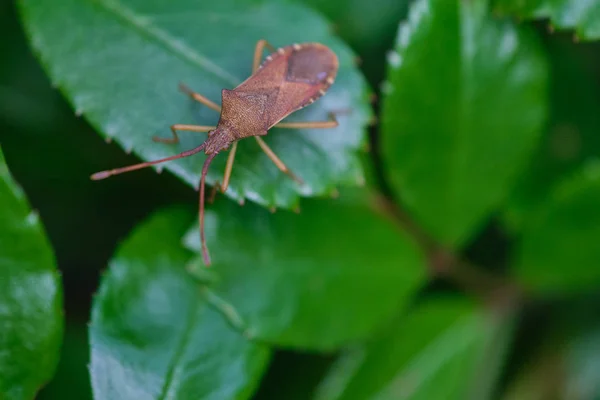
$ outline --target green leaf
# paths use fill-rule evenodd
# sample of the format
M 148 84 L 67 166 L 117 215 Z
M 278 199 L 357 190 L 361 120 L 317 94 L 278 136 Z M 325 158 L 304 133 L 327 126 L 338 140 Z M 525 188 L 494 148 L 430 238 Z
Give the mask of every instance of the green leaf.
M 325 120 L 329 111 L 352 111 L 339 116 L 340 126 L 332 130 L 303 130 L 273 129 L 265 139 L 275 152 L 306 184 L 302 187 L 280 172 L 252 139 L 240 142 L 227 196 L 239 200 L 246 198 L 263 205 L 291 208 L 297 205 L 300 196 L 315 196 L 334 192 L 336 185 L 355 184 L 364 180 L 357 152 L 365 138 L 364 128 L 370 116 L 366 83 L 353 64 L 353 54 L 340 40 L 333 37 L 325 20 L 302 6 L 272 1 L 231 0 L 215 2 L 180 0 L 164 3 L 106 0 L 95 1 L 67 0 L 49 6 L 42 0 L 21 0 L 23 19 L 31 41 L 53 81 L 66 95 L 78 113 L 82 113 L 101 134 L 116 141 L 127 151 L 132 150 L 144 160 L 152 160 L 195 147 L 202 142 L 207 134 L 182 132 L 180 144 L 170 145 L 152 142 L 152 135 L 170 137 L 169 125 L 176 123 L 211 125 L 217 122 L 218 114 L 178 91 L 178 83 L 182 82 L 219 104 L 222 88 L 232 89 L 249 76 L 255 43 L 264 38 L 278 47 L 298 42 L 318 41 L 330 46 L 339 56 L 340 69 L 335 83 L 325 97 L 292 116 L 289 120 Z M 163 166 L 192 186 L 197 186 L 204 154 L 167 163 Z M 226 154 L 221 154 L 211 166 L 207 182 L 222 180 Z M 64 33 L 65 21 L 78 21 L 69 26 L 69 34 Z
M 514 272 L 518 279 L 530 289 L 537 291 L 560 293 L 575 292 L 596 287 L 600 284 L 600 247 L 597 240 L 600 235 L 600 215 L 597 211 L 600 203 L 600 161 L 590 161 L 576 173 L 557 186 L 546 201 L 538 207 L 523 228 L 522 237 L 515 258 Z
M 371 334 L 389 320 L 399 307 L 403 307 L 424 282 L 426 270 L 424 258 L 407 235 L 391 222 L 391 218 L 378 211 L 361 196 L 344 192 L 339 200 L 307 200 L 301 213 L 280 212 L 273 215 L 267 211 L 254 206 L 240 207 L 230 202 L 220 201 L 206 216 L 207 241 L 218 280 L 212 286 L 216 294 L 221 297 L 228 309 L 233 309 L 244 325 L 249 335 L 279 346 L 325 350 L 334 349 L 347 342 L 361 339 Z M 199 250 L 198 230 L 196 225 L 186 238 L 187 247 Z
M 442 297 L 428 300 L 418 306 L 407 315 L 399 319 L 389 331 L 371 341 L 364 346 L 351 349 L 342 355 L 321 384 L 316 398 L 329 400 L 406 399 L 463 399 L 467 398 L 482 399 L 490 398 L 497 374 L 501 371 L 505 350 L 511 336 L 513 324 L 510 312 L 486 310 L 462 300 Z
M 483 0 L 465 1 L 417 0 L 410 9 L 408 21 L 400 26 L 396 47 L 388 56 L 389 64 L 388 79 L 386 83 L 382 122 L 382 150 L 392 188 L 420 224 L 445 245 L 457 247 L 469 240 L 491 212 L 503 200 L 518 172 L 532 151 L 537 141 L 547 108 L 546 93 L 547 66 L 536 40 L 527 30 L 517 28 L 508 21 L 492 19 Z
M 592 40 L 600 39 L 600 2 L 594 0 L 494 0 L 495 10 L 499 13 L 508 13 L 516 15 L 521 18 L 532 19 L 549 19 L 551 24 L 552 29 L 556 28 L 561 29 L 575 29 L 577 39 Z
M 177 210 L 157 214 L 136 229 L 118 251 L 102 281 L 98 296 L 94 300 L 90 330 L 92 387 L 96 399 L 126 398 L 131 399 L 246 399 L 251 396 L 269 359 L 270 351 L 266 346 L 250 342 L 228 326 L 224 319 L 207 304 L 202 288 L 189 277 L 184 268 L 191 254 L 180 246 L 180 238 L 190 220 L 190 214 Z
M 595 71 L 591 68 L 586 68 L 585 59 L 587 55 L 580 46 L 574 46 L 567 41 L 556 38 L 548 44 L 553 78 L 550 85 L 551 101 L 550 120 L 541 144 L 536 150 L 529 166 L 520 177 L 509 198 L 504 218 L 506 223 L 511 230 L 518 231 L 523 223 L 545 200 L 558 182 L 581 167 L 585 160 L 600 154 L 600 115 L 597 111 L 600 107 L 600 88 L 595 82 Z
M 39 220 L 38 214 L 30 209 L 24 194 L 10 175 L 1 150 L 0 151 L 0 327 L 0 391 L 3 399 L 32 399 L 42 386 L 50 380 L 57 366 L 62 338 L 64 319 L 62 311 L 62 288 L 52 249 Z

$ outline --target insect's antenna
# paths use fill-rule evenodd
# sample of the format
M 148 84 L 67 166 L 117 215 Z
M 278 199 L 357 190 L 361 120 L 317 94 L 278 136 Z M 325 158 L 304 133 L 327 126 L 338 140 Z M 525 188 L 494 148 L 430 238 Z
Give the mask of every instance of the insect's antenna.
M 195 154 L 203 150 L 206 145 L 206 141 L 203 144 L 193 149 L 185 151 L 179 154 L 172 156 L 148 162 L 145 162 L 125 167 L 109 170 L 98 172 L 92 175 L 91 178 L 93 180 L 99 180 L 107 178 L 111 176 L 140 169 L 161 163 L 190 156 Z
M 203 165 L 200 184 L 200 200 L 199 198 L 200 207 L 199 216 L 200 234 L 203 260 L 206 266 L 209 266 L 211 262 L 206 243 L 204 227 L 204 213 L 205 191 L 205 180 L 208 170 L 208 168 L 211 162 L 218 153 L 219 152 L 215 152 L 208 155 Z

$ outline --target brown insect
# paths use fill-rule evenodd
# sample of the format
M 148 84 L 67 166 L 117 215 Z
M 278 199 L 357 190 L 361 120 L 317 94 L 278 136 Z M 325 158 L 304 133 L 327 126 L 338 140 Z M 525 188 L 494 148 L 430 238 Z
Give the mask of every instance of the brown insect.
M 211 265 L 204 233 L 204 202 L 205 180 L 210 163 L 219 152 L 227 149 L 232 145 L 227 161 L 222 184 L 216 183 L 215 189 L 224 193 L 228 187 L 236 151 L 238 140 L 253 136 L 261 148 L 279 169 L 298 182 L 302 183 L 276 155 L 262 139 L 271 127 L 284 128 L 333 128 L 339 125 L 333 113 L 329 113 L 329 121 L 299 122 L 279 122 L 295 111 L 307 106 L 326 93 L 327 89 L 333 84 L 338 68 L 338 57 L 327 47 L 318 43 L 295 44 L 277 49 L 264 40 L 259 40 L 255 48 L 252 75 L 233 90 L 222 89 L 222 108 L 200 94 L 180 85 L 181 90 L 195 100 L 220 113 L 220 118 L 217 126 L 207 126 L 176 124 L 171 126 L 173 137 L 168 139 L 153 137 L 154 142 L 175 143 L 179 141 L 176 131 L 208 132 L 208 137 L 200 146 L 176 155 L 153 161 L 116 169 L 99 172 L 92 175 L 92 180 L 100 180 L 110 176 L 193 155 L 203 150 L 207 156 L 203 165 L 200 184 L 199 215 L 200 233 L 203 259 L 206 266 Z M 260 64 L 265 45 L 273 52 Z

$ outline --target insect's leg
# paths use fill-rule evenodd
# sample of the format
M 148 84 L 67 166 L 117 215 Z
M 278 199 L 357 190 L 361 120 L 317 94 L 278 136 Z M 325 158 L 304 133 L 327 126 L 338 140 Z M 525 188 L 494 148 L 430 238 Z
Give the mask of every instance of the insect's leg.
M 276 48 L 266 41 L 266 40 L 262 39 L 257 42 L 255 49 L 253 61 L 253 67 L 252 71 L 253 73 L 257 70 L 260 65 L 260 63 L 262 56 L 263 51 L 265 47 L 266 47 L 273 52 L 275 52 Z
M 174 144 L 179 142 L 178 136 L 176 132 L 177 130 L 199 132 L 208 132 L 217 128 L 214 126 L 187 125 L 184 124 L 175 124 L 170 127 L 173 137 L 171 138 L 162 138 L 155 136 L 151 139 L 156 142 Z
M 218 112 L 220 112 L 221 111 L 221 107 L 207 98 L 200 94 L 195 92 L 183 84 L 181 82 L 179 85 L 180 90 L 189 96 L 193 99 Z
M 294 180 L 300 184 L 303 184 L 303 181 L 291 172 L 289 169 L 276 155 L 264 141 L 260 136 L 254 136 L 256 140 L 261 148 L 276 166 L 283 172 L 289 176 Z
M 313 121 L 291 122 L 280 122 L 273 127 L 280 128 L 288 128 L 301 129 L 303 128 L 312 129 L 323 128 L 321 129 L 336 128 L 339 124 L 334 113 L 329 113 L 329 121 Z
M 211 191 L 211 193 L 208 199 L 208 202 L 212 204 L 214 201 L 216 197 L 217 191 L 221 190 L 221 187 L 219 182 L 217 181 L 213 187 Z
M 223 184 L 221 186 L 221 192 L 223 193 L 227 190 L 229 183 L 230 178 L 235 157 L 238 142 L 237 141 L 233 143 L 233 144 L 228 156 L 223 180 Z
M 229 183 L 236 152 L 238 143 L 236 140 L 233 144 L 228 156 L 223 180 L 222 184 L 218 182 L 214 185 L 208 202 L 213 202 L 216 195 L 217 191 L 221 191 L 222 194 L 227 190 Z

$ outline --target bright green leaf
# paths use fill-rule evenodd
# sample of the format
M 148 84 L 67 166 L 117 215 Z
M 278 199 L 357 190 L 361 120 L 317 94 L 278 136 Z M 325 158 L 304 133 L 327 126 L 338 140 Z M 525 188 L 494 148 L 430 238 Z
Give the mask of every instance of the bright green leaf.
M 589 289 L 600 285 L 600 248 L 598 241 L 600 234 L 600 215 L 597 208 L 600 203 L 600 161 L 589 161 L 580 171 L 557 186 L 545 203 L 540 205 L 533 215 L 529 217 L 527 223 L 523 228 L 521 242 L 517 250 L 514 271 L 519 280 L 532 290 L 548 292 L 571 292 Z
M 222 299 L 237 312 L 250 335 L 279 346 L 328 350 L 338 347 L 347 342 L 364 338 L 390 319 L 395 312 L 409 301 L 414 293 L 424 282 L 426 270 L 424 258 L 407 235 L 391 222 L 391 218 L 376 210 L 361 198 L 344 192 L 339 200 L 308 200 L 299 214 L 284 211 L 273 214 L 254 206 L 240 207 L 230 202 L 220 201 L 206 216 L 207 240 L 213 263 L 211 267 L 219 277 L 212 287 Z M 186 238 L 188 246 L 195 249 L 199 246 L 197 225 Z
M 549 19 L 552 27 L 560 29 L 574 29 L 579 39 L 592 40 L 600 39 L 600 2 L 594 0 L 494 0 L 495 10 L 500 13 L 508 13 L 513 14 L 521 18 L 534 19 Z
M 367 345 L 349 350 L 341 356 L 319 388 L 317 399 L 338 400 L 361 400 L 376 399 L 380 400 L 423 399 L 485 399 L 490 398 L 495 381 L 502 367 L 505 349 L 511 337 L 513 324 L 510 315 L 483 309 L 465 301 L 448 298 L 436 298 L 419 305 L 407 315 L 399 319 L 389 331 L 378 337 L 373 338 Z
M 157 214 L 141 226 L 127 239 L 111 262 L 94 303 L 90 330 L 91 350 L 91 376 L 95 399 L 220 399 L 248 399 L 255 389 L 269 358 L 269 349 L 264 345 L 252 343 L 228 326 L 224 319 L 207 304 L 202 287 L 189 277 L 184 268 L 191 254 L 180 246 L 180 239 L 190 220 L 189 214 L 175 210 Z
M 370 116 L 365 81 L 353 64 L 353 55 L 343 43 L 332 35 L 326 21 L 305 7 L 273 1 L 234 0 L 205 2 L 186 0 L 159 3 L 153 2 L 102 0 L 98 1 L 70 0 L 50 4 L 39 0 L 21 0 L 23 19 L 33 46 L 39 54 L 51 78 L 70 100 L 77 112 L 82 113 L 101 134 L 147 160 L 168 156 L 199 145 L 207 135 L 202 133 L 181 132 L 179 145 L 168 145 L 152 142 L 152 135 L 170 137 L 169 125 L 176 123 L 208 125 L 217 123 L 218 114 L 177 91 L 180 81 L 220 104 L 222 88 L 232 89 L 249 76 L 255 43 L 263 37 L 278 47 L 298 42 L 318 41 L 328 45 L 339 55 L 340 68 L 336 82 L 326 96 L 307 108 L 293 115 L 289 120 L 325 120 L 329 111 L 341 111 L 339 127 L 333 130 L 301 130 L 273 129 L 266 140 L 275 152 L 306 184 L 302 187 L 280 172 L 253 140 L 244 140 L 240 143 L 227 196 L 237 199 L 247 198 L 264 205 L 290 208 L 297 205 L 299 195 L 312 196 L 332 192 L 338 184 L 355 184 L 364 180 L 357 152 L 365 139 L 364 128 Z M 165 167 L 189 184 L 197 186 L 204 156 L 199 155 L 167 163 Z M 221 179 L 227 154 L 222 154 L 212 165 L 208 178 L 209 184 Z M 69 25 L 69 35 L 63 34 L 67 21 L 77 21 Z M 118 166 L 107 165 L 107 170 Z
M 546 113 L 546 65 L 534 36 L 505 20 L 497 21 L 490 16 L 484 1 L 417 0 L 412 5 L 407 23 L 401 24 L 395 50 L 388 54 L 389 67 L 382 121 L 382 149 L 389 179 L 393 189 L 421 225 L 444 244 L 456 247 L 468 241 L 490 213 L 503 199 L 520 169 L 536 145 Z
M 572 173 L 588 158 L 597 156 L 600 152 L 600 112 L 600 86 L 594 83 L 595 79 L 594 72 L 585 68 L 585 54 L 581 48 L 559 39 L 554 39 L 548 45 L 551 58 L 552 77 L 550 90 L 551 100 L 550 120 L 542 141 L 525 173 L 520 177 L 509 198 L 505 215 L 505 221 L 511 230 L 519 230 L 524 221 L 544 202 L 556 183 L 567 174 Z
M 30 209 L 24 194 L 9 174 L 2 151 L 0 151 L 0 395 L 1 399 L 32 399 L 42 386 L 50 380 L 54 373 L 57 365 L 62 338 L 64 320 L 62 310 L 62 289 L 54 258 L 53 252 L 36 213 Z

